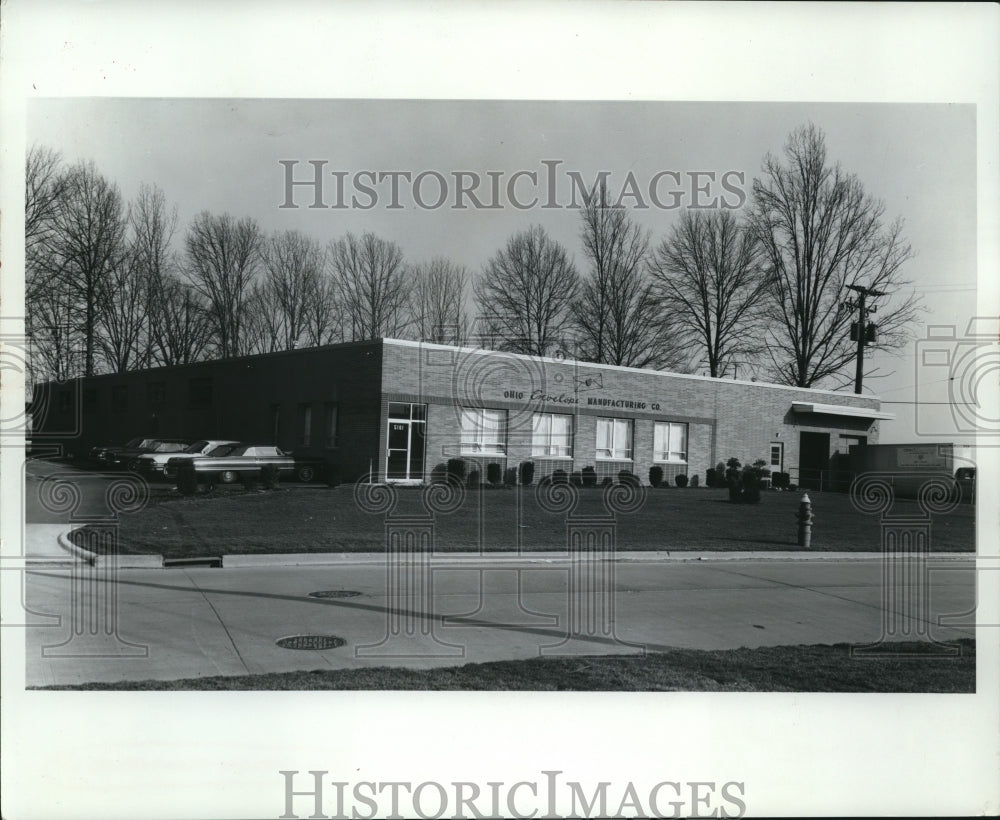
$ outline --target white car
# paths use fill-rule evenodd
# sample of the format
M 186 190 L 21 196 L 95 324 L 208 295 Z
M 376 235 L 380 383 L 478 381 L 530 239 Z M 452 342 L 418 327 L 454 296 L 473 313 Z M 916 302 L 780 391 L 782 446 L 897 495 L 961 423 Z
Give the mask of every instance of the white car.
M 143 455 L 135 459 L 131 468 L 142 474 L 152 478 L 173 477 L 176 473 L 176 463 L 168 473 L 167 466 L 169 459 L 190 458 L 203 455 L 209 456 L 226 452 L 237 442 L 226 440 L 200 440 L 193 443 L 179 453 L 175 452 L 153 453 Z

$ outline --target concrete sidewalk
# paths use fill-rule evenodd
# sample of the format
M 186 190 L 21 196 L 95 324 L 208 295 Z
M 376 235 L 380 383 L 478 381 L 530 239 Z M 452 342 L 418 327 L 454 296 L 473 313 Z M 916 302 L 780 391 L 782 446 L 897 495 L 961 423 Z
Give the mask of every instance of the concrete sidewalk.
M 938 615 L 967 612 L 975 607 L 975 560 L 950 558 L 931 565 L 927 620 L 916 605 L 900 613 L 886 608 L 880 560 L 603 562 L 584 573 L 571 561 L 507 565 L 490 560 L 424 567 L 402 579 L 389 574 L 384 563 L 229 568 L 225 570 L 199 568 L 144 570 L 77 563 L 72 568 L 32 569 L 26 573 L 27 604 L 35 612 L 60 616 L 59 627 L 27 628 L 27 684 L 31 686 L 98 681 L 162 679 L 391 665 L 416 668 L 553 655 L 588 655 L 661 650 L 668 647 L 718 649 L 751 646 L 849 642 L 862 644 L 897 638 L 946 640 L 975 634 L 971 626 L 938 627 Z M 337 636 L 345 643 L 330 649 L 289 650 L 276 645 L 277 639 L 298 635 Z

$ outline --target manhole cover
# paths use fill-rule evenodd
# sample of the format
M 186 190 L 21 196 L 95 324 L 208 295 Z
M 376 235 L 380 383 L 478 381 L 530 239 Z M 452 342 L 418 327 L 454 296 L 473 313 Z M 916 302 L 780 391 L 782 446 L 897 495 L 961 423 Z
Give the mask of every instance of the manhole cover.
M 337 636 L 325 635 L 296 635 L 281 638 L 276 641 L 277 645 L 283 648 L 297 650 L 321 650 L 339 647 L 345 645 L 345 640 Z
M 347 590 L 323 590 L 309 593 L 308 597 L 329 599 L 358 597 L 362 594 L 359 591 Z

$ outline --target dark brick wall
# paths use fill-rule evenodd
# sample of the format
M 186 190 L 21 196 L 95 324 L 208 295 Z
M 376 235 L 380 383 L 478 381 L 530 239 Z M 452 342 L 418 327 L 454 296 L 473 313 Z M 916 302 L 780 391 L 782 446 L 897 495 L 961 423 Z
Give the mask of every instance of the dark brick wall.
M 33 419 L 35 430 L 63 444 L 67 451 L 81 457 L 95 444 L 124 442 L 131 437 L 153 435 L 182 438 L 218 438 L 273 442 L 273 407 L 278 406 L 278 446 L 298 453 L 322 457 L 347 481 L 367 472 L 369 461 L 378 454 L 381 343 L 371 342 L 308 349 L 75 380 L 64 385 L 42 385 L 37 396 L 55 395 Z M 327 447 L 325 417 L 328 402 L 337 406 L 338 432 L 336 447 Z M 307 445 L 301 443 L 302 405 L 311 407 L 311 442 Z M 211 397 L 200 405 L 191 390 L 192 382 L 211 385 Z M 58 396 L 63 391 L 79 397 L 71 411 L 61 410 Z M 114 407 L 112 397 L 125 393 L 126 407 Z M 150 403 L 150 397 L 160 394 L 163 400 Z

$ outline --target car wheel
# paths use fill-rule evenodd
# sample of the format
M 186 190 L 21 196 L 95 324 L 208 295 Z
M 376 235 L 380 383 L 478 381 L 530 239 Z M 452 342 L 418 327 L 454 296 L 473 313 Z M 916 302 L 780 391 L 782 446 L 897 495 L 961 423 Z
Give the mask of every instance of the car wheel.
M 297 477 L 300 482 L 310 482 L 315 478 L 316 472 L 315 468 L 309 465 L 305 465 L 297 468 Z
M 230 470 L 223 470 L 218 473 L 219 482 L 223 484 L 230 484 L 235 483 L 237 479 L 237 475 L 236 471 Z

